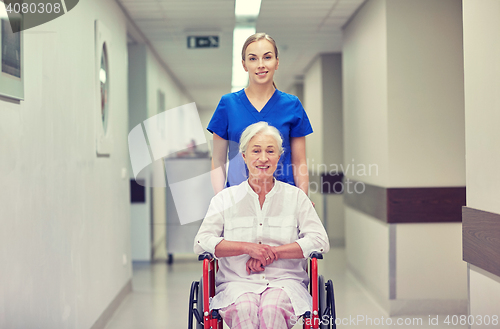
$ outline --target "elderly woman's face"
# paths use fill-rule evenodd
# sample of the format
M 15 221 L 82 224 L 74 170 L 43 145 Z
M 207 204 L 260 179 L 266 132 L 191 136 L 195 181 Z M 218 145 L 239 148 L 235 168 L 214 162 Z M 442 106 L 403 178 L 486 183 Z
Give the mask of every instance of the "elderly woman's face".
M 276 169 L 278 161 L 280 157 L 280 153 L 278 145 L 276 141 L 272 136 L 263 134 L 256 134 L 250 141 L 244 155 L 243 156 L 248 168 L 250 177 L 261 179 L 272 179 L 274 173 Z

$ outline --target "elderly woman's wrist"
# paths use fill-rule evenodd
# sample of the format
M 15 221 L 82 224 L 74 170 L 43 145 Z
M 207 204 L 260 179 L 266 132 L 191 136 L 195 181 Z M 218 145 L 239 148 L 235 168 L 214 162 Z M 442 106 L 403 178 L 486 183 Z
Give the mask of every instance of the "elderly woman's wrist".
M 243 254 L 249 254 L 250 252 L 250 244 L 247 242 L 241 242 L 240 245 L 240 252 Z
M 272 247 L 272 251 L 273 251 L 276 257 L 275 260 L 281 259 L 280 258 L 280 252 L 278 247 Z

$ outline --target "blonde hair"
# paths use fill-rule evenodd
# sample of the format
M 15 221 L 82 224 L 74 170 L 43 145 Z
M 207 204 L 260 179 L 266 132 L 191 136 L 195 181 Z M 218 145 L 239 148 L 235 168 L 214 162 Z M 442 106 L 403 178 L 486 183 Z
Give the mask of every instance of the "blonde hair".
M 278 59 L 278 49 L 275 40 L 269 35 L 265 33 L 255 33 L 247 38 L 242 48 L 242 60 L 245 61 L 245 53 L 248 46 L 252 43 L 257 41 L 264 40 L 264 39 L 268 41 L 273 45 L 275 53 L 276 59 Z M 273 87 L 277 89 L 275 82 L 273 80 Z
M 261 134 L 273 137 L 276 141 L 278 146 L 279 152 L 280 155 L 284 153 L 283 145 L 283 139 L 278 129 L 264 121 L 260 121 L 249 126 L 244 130 L 240 138 L 240 142 L 239 149 L 242 154 L 245 154 L 249 143 L 252 138 L 259 134 Z

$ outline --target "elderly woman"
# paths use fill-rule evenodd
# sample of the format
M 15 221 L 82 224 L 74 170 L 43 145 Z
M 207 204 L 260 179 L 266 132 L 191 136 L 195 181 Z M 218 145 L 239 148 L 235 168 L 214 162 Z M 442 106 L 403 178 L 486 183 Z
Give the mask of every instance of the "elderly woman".
M 212 199 L 208 212 L 194 241 L 195 253 L 210 252 L 219 260 L 219 270 L 216 276 L 216 294 L 211 303 L 211 309 L 219 309 L 219 313 L 230 328 L 291 328 L 298 316 L 311 309 L 312 301 L 307 289 L 309 280 L 306 271 L 306 259 L 312 251 L 327 252 L 329 247 L 327 234 L 310 201 L 304 192 L 296 187 L 277 180 L 273 177 L 279 158 L 283 154 L 282 139 L 278 130 L 264 122 L 258 122 L 246 128 L 240 139 L 240 149 L 249 172 L 248 180 L 240 184 L 223 190 Z

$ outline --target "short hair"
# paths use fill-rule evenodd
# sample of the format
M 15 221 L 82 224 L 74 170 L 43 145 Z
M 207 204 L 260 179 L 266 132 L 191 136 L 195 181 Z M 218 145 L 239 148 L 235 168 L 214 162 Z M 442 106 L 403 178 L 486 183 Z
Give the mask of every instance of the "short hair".
M 272 137 L 276 140 L 279 150 L 280 155 L 284 153 L 283 145 L 283 139 L 278 129 L 270 125 L 266 122 L 262 121 L 253 124 L 247 127 L 243 132 L 241 136 L 240 141 L 239 149 L 242 154 L 245 154 L 249 143 L 252 138 L 259 134 L 267 135 Z

